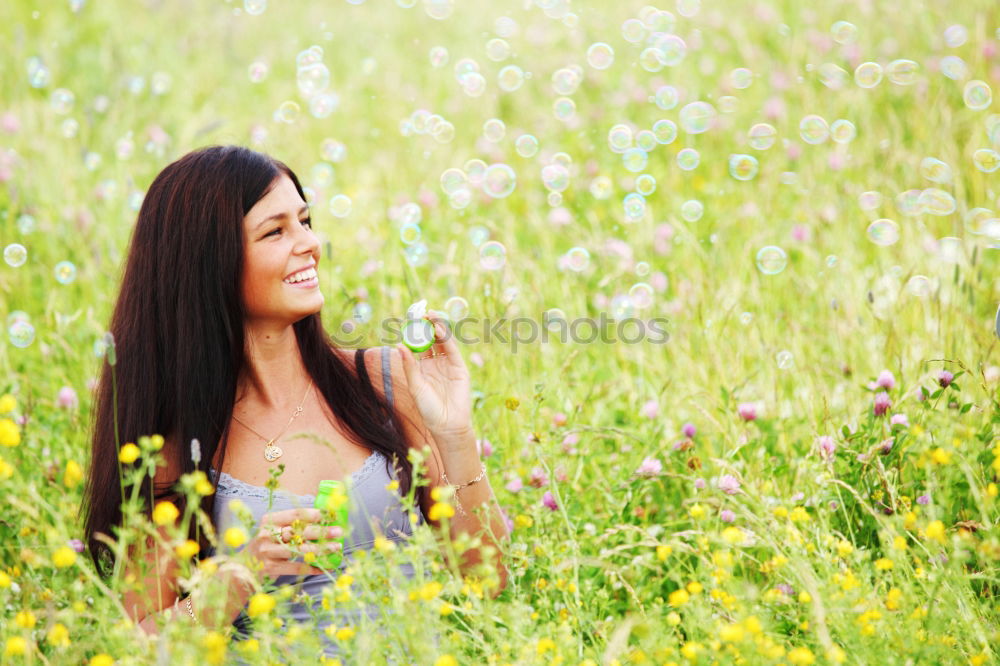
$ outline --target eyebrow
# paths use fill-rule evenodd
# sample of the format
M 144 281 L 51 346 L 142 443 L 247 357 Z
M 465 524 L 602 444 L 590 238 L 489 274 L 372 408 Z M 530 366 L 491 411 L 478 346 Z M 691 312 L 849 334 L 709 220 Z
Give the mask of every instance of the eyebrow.
M 282 219 L 286 217 L 287 213 L 277 213 L 261 221 L 256 225 L 254 227 L 254 233 L 266 224 L 270 222 Z M 307 204 L 298 211 L 298 215 L 309 212 L 309 208 Z

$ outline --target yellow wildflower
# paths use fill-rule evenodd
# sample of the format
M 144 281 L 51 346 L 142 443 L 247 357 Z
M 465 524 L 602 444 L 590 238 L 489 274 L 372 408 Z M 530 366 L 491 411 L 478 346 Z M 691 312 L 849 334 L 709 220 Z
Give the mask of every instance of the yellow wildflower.
M 67 628 L 61 623 L 56 622 L 46 635 L 46 641 L 50 644 L 56 647 L 68 647 L 70 644 L 69 633 Z
M 554 641 L 550 638 L 545 637 L 538 640 L 537 644 L 536 649 L 537 654 L 541 655 L 548 651 L 556 651 L 556 645 Z
M 266 614 L 273 610 L 276 604 L 275 598 L 269 594 L 261 593 L 257 593 L 252 596 L 249 603 L 247 613 L 252 618 Z
M 707 513 L 705 507 L 698 503 L 694 503 L 689 509 L 689 514 L 693 519 L 697 520 L 705 517 Z
M 693 661 L 697 659 L 698 653 L 704 649 L 700 643 L 691 641 L 686 643 L 681 647 L 680 651 L 683 657 L 689 661 Z
M 458 666 L 458 662 L 456 658 L 449 654 L 438 657 L 434 662 L 434 666 Z
M 4 655 L 7 656 L 21 656 L 26 654 L 28 649 L 28 645 L 26 640 L 19 636 L 14 636 L 9 638 L 8 638 L 5 644 Z
M 435 502 L 431 507 L 428 513 L 428 519 L 435 522 L 445 518 L 452 518 L 455 514 L 455 510 L 448 502 Z
M 998 487 L 996 483 L 991 482 L 987 486 L 986 491 L 988 496 L 992 498 L 997 497 L 998 493 Z
M 119 461 L 126 464 L 130 464 L 136 461 L 139 457 L 141 453 L 140 449 L 133 443 L 127 443 L 121 447 L 119 454 Z
M 336 630 L 335 635 L 336 639 L 340 641 L 346 641 L 352 638 L 356 633 L 354 629 L 350 627 L 344 627 Z
M 719 638 L 725 642 L 739 642 L 743 640 L 744 636 L 744 630 L 742 625 L 738 623 L 723 626 L 719 631 Z
M 799 593 L 798 598 L 799 602 L 805 604 L 811 603 L 812 599 L 811 595 L 807 592 L 803 590 Z
M 8 447 L 15 447 L 19 445 L 21 441 L 20 431 L 16 423 L 12 420 L 8 418 L 2 418 L 0 421 L 0 445 Z
M 815 657 L 809 649 L 804 647 L 797 647 L 790 650 L 787 655 L 787 658 L 789 662 L 796 666 L 807 666 L 815 663 Z
M 67 461 L 64 473 L 63 480 L 64 485 L 68 488 L 74 488 L 83 478 L 84 474 L 81 466 L 74 460 Z
M 182 559 L 189 559 L 195 556 L 200 551 L 200 545 L 195 541 L 189 539 L 175 547 L 175 551 L 178 557 Z
M 901 536 L 895 536 L 893 542 L 893 548 L 897 550 L 905 550 L 909 547 L 905 538 Z
M 722 536 L 724 540 L 731 544 L 736 544 L 742 542 L 744 539 L 743 532 L 737 527 L 730 526 L 725 528 L 722 533 Z
M 518 528 L 527 528 L 533 526 L 533 521 L 532 517 L 524 514 L 519 514 L 515 519 L 515 526 Z
M 945 539 L 945 527 L 941 520 L 936 520 L 927 525 L 926 533 L 927 538 L 944 543 Z
M 442 584 L 436 581 L 430 581 L 421 586 L 419 593 L 420 598 L 426 601 L 433 600 L 440 593 L 443 588 Z
M 904 529 L 911 529 L 916 524 L 917 520 L 917 516 L 915 511 L 910 511 L 905 514 L 904 519 Z
M 54 565 L 58 568 L 66 568 L 72 566 L 76 561 L 76 552 L 67 546 L 62 546 L 53 553 L 52 560 Z
M 951 453 L 941 447 L 937 447 L 931 454 L 932 461 L 938 464 L 943 465 L 948 464 L 951 459 Z
M 687 590 L 682 588 L 671 592 L 668 598 L 668 602 L 671 607 L 680 607 L 689 601 L 690 596 Z
M 115 660 L 109 655 L 105 653 L 101 653 L 91 658 L 89 662 L 89 666 L 113 666 Z
M 666 616 L 667 623 L 671 626 L 676 626 L 680 624 L 682 620 L 680 615 L 676 611 L 672 611 Z
M 36 617 L 32 611 L 28 610 L 22 610 L 17 613 L 15 617 L 15 624 L 22 629 L 30 629 L 34 627 L 36 623 Z
M 179 515 L 179 511 L 173 503 L 168 501 L 160 501 L 155 507 L 152 516 L 154 522 L 158 525 L 162 526 L 174 523 Z
M 840 557 L 847 557 L 854 550 L 853 545 L 849 542 L 845 540 L 840 540 L 837 544 L 837 552 Z
M 668 545 L 660 545 L 656 547 L 656 556 L 659 561 L 665 561 L 669 556 L 672 552 L 672 548 Z
M 4 394 L 0 399 L 0 414 L 7 414 L 15 411 L 17 407 L 16 399 L 10 394 Z
M 247 532 L 241 527 L 230 527 L 225 530 L 223 537 L 224 542 L 230 547 L 235 549 L 241 547 L 247 540 Z
M 692 595 L 698 594 L 703 590 L 703 586 L 697 581 L 692 581 L 687 584 L 686 588 L 688 592 Z
M 774 508 L 772 512 L 775 518 L 783 518 L 788 517 L 788 510 L 784 507 L 778 507 Z
M 898 610 L 900 607 L 900 603 L 902 596 L 902 591 L 898 588 L 893 587 L 889 590 L 886 597 L 886 608 L 889 610 Z
M 789 516 L 789 519 L 794 522 L 804 522 L 810 520 L 810 516 L 805 507 L 797 506 L 792 511 Z
M 880 558 L 875 561 L 875 565 L 876 569 L 881 571 L 888 570 L 893 568 L 894 564 L 891 559 L 885 558 Z

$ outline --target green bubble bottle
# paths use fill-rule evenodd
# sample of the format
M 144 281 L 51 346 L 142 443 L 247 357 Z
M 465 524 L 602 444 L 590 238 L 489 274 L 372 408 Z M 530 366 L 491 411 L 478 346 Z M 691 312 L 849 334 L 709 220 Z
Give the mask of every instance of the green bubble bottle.
M 319 485 L 318 493 L 314 501 L 314 508 L 320 509 L 323 513 L 319 524 L 327 527 L 338 526 L 344 530 L 341 537 L 334 539 L 322 539 L 323 542 L 335 541 L 341 543 L 341 550 L 317 557 L 317 566 L 321 566 L 327 569 L 335 569 L 340 566 L 343 559 L 343 552 L 349 527 L 349 510 L 346 484 L 336 480 L 322 480 Z

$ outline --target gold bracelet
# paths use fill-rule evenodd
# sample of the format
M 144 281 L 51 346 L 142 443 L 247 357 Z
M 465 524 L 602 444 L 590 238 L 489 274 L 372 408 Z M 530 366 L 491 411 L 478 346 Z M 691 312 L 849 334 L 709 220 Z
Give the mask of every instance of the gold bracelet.
M 471 481 L 461 485 L 457 485 L 453 486 L 448 479 L 446 474 L 442 469 L 442 479 L 444 483 L 452 487 L 455 491 L 454 498 L 457 509 L 461 515 L 468 515 L 461 503 L 457 495 L 457 490 L 463 488 L 470 486 L 484 479 L 486 472 L 485 465 L 481 463 L 481 472 L 476 478 Z

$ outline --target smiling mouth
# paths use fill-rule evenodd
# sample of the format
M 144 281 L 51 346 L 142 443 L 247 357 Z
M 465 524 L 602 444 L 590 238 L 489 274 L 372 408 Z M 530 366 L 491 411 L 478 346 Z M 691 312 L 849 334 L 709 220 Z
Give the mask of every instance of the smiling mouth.
M 316 279 L 317 277 L 317 273 L 315 267 L 311 267 L 285 278 L 283 281 L 288 284 L 307 283 Z

